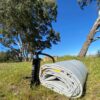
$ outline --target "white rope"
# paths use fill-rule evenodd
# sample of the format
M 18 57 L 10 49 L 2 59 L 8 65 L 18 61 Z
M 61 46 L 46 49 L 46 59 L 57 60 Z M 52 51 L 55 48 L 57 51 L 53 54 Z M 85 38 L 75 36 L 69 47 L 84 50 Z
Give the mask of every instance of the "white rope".
M 72 61 L 67 61 L 59 62 L 52 64 L 46 64 L 42 66 L 41 66 L 40 70 L 40 74 L 39 75 L 41 84 L 46 87 L 58 93 L 66 96 L 70 98 L 70 97 L 75 98 L 77 98 L 81 96 L 83 91 L 84 84 L 86 80 L 87 74 L 87 70 L 85 66 L 82 62 L 75 60 L 70 60 Z

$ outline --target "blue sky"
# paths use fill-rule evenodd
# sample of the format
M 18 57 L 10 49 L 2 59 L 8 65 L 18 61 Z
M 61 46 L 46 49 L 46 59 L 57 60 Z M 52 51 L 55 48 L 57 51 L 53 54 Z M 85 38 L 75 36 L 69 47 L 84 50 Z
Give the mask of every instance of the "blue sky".
M 97 13 L 97 9 L 95 4 L 93 3 L 89 6 L 87 7 L 83 10 L 80 9 L 76 1 L 77 0 L 57 0 L 58 6 L 58 11 L 57 22 L 53 24 L 54 29 L 58 32 L 60 32 L 61 38 L 61 42 L 58 43 L 58 45 L 53 45 L 51 49 L 47 49 L 43 51 L 46 53 L 48 53 L 52 55 L 56 55 L 60 56 L 67 55 L 77 55 L 79 52 L 82 46 L 85 41 L 88 34 L 98 15 Z M 95 54 L 100 48 L 100 41 L 98 41 L 94 43 L 90 46 L 88 53 L 89 54 Z M 99 35 L 99 34 L 100 33 L 96 34 Z
M 54 45 L 51 50 L 45 50 L 45 52 L 49 53 L 49 54 L 62 56 L 63 55 L 77 55 L 79 52 L 82 46 L 85 41 L 88 34 L 98 15 L 97 11 L 96 4 L 92 3 L 91 5 L 87 7 L 83 10 L 80 9 L 78 4 L 77 4 L 76 0 L 59 0 L 57 1 L 58 3 L 58 13 L 57 22 L 53 24 L 54 27 L 56 31 L 60 32 L 61 36 L 61 41 L 58 45 Z M 88 54 L 94 54 L 96 53 L 99 48 L 100 50 L 100 41 L 96 41 L 98 42 L 94 42 L 90 47 L 88 51 Z M 99 35 L 99 33 L 96 34 Z

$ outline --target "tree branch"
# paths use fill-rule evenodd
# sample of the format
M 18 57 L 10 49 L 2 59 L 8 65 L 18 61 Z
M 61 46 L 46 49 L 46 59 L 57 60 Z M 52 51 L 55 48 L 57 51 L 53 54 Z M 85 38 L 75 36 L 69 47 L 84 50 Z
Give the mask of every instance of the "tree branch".
M 91 41 L 94 42 L 100 39 L 100 36 L 99 36 L 95 38 Z
M 98 32 L 100 32 L 100 30 L 96 30 L 96 34 Z

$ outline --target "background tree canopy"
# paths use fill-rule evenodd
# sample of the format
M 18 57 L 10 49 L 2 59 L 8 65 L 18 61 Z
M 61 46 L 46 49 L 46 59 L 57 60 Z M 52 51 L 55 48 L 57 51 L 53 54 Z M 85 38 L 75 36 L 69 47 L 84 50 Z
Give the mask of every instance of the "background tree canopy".
M 33 53 L 35 52 L 44 50 L 46 48 L 51 48 L 52 44 L 57 44 L 57 42 L 61 40 L 60 39 L 59 33 L 56 33 L 52 26 L 52 22 L 55 21 L 56 21 L 57 13 L 57 6 L 55 1 L 49 0 L 1 0 L 0 3 L 0 29 L 1 27 L 0 43 L 5 46 L 13 50 L 16 50 L 17 53 L 18 49 L 19 49 L 22 55 L 22 56 L 26 54 L 26 56 L 28 52 L 32 52 Z
M 100 8 L 100 0 L 77 0 L 79 4 L 82 9 L 85 7 L 83 6 L 88 6 L 90 4 L 94 1 L 98 2 L 97 3 L 97 6 L 99 10 Z

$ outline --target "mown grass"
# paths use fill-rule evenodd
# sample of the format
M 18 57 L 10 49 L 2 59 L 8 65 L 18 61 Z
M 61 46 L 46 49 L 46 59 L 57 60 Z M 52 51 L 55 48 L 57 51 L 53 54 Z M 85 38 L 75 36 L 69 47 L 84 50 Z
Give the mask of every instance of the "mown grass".
M 64 96 L 58 94 L 42 86 L 35 87 L 32 89 L 30 89 L 30 79 L 26 79 L 25 77 L 30 77 L 31 75 L 31 62 L 23 62 L 21 63 L 0 63 L 0 100 L 68 100 L 68 98 Z M 83 97 L 78 99 L 79 100 L 100 100 L 100 58 L 95 57 L 91 57 L 83 58 L 81 59 L 76 57 L 64 56 L 65 57 L 61 57 L 57 60 L 60 61 L 73 59 L 77 59 L 82 61 L 83 62 L 84 62 L 88 69 L 89 74 L 88 77 L 86 85 L 86 91 Z

